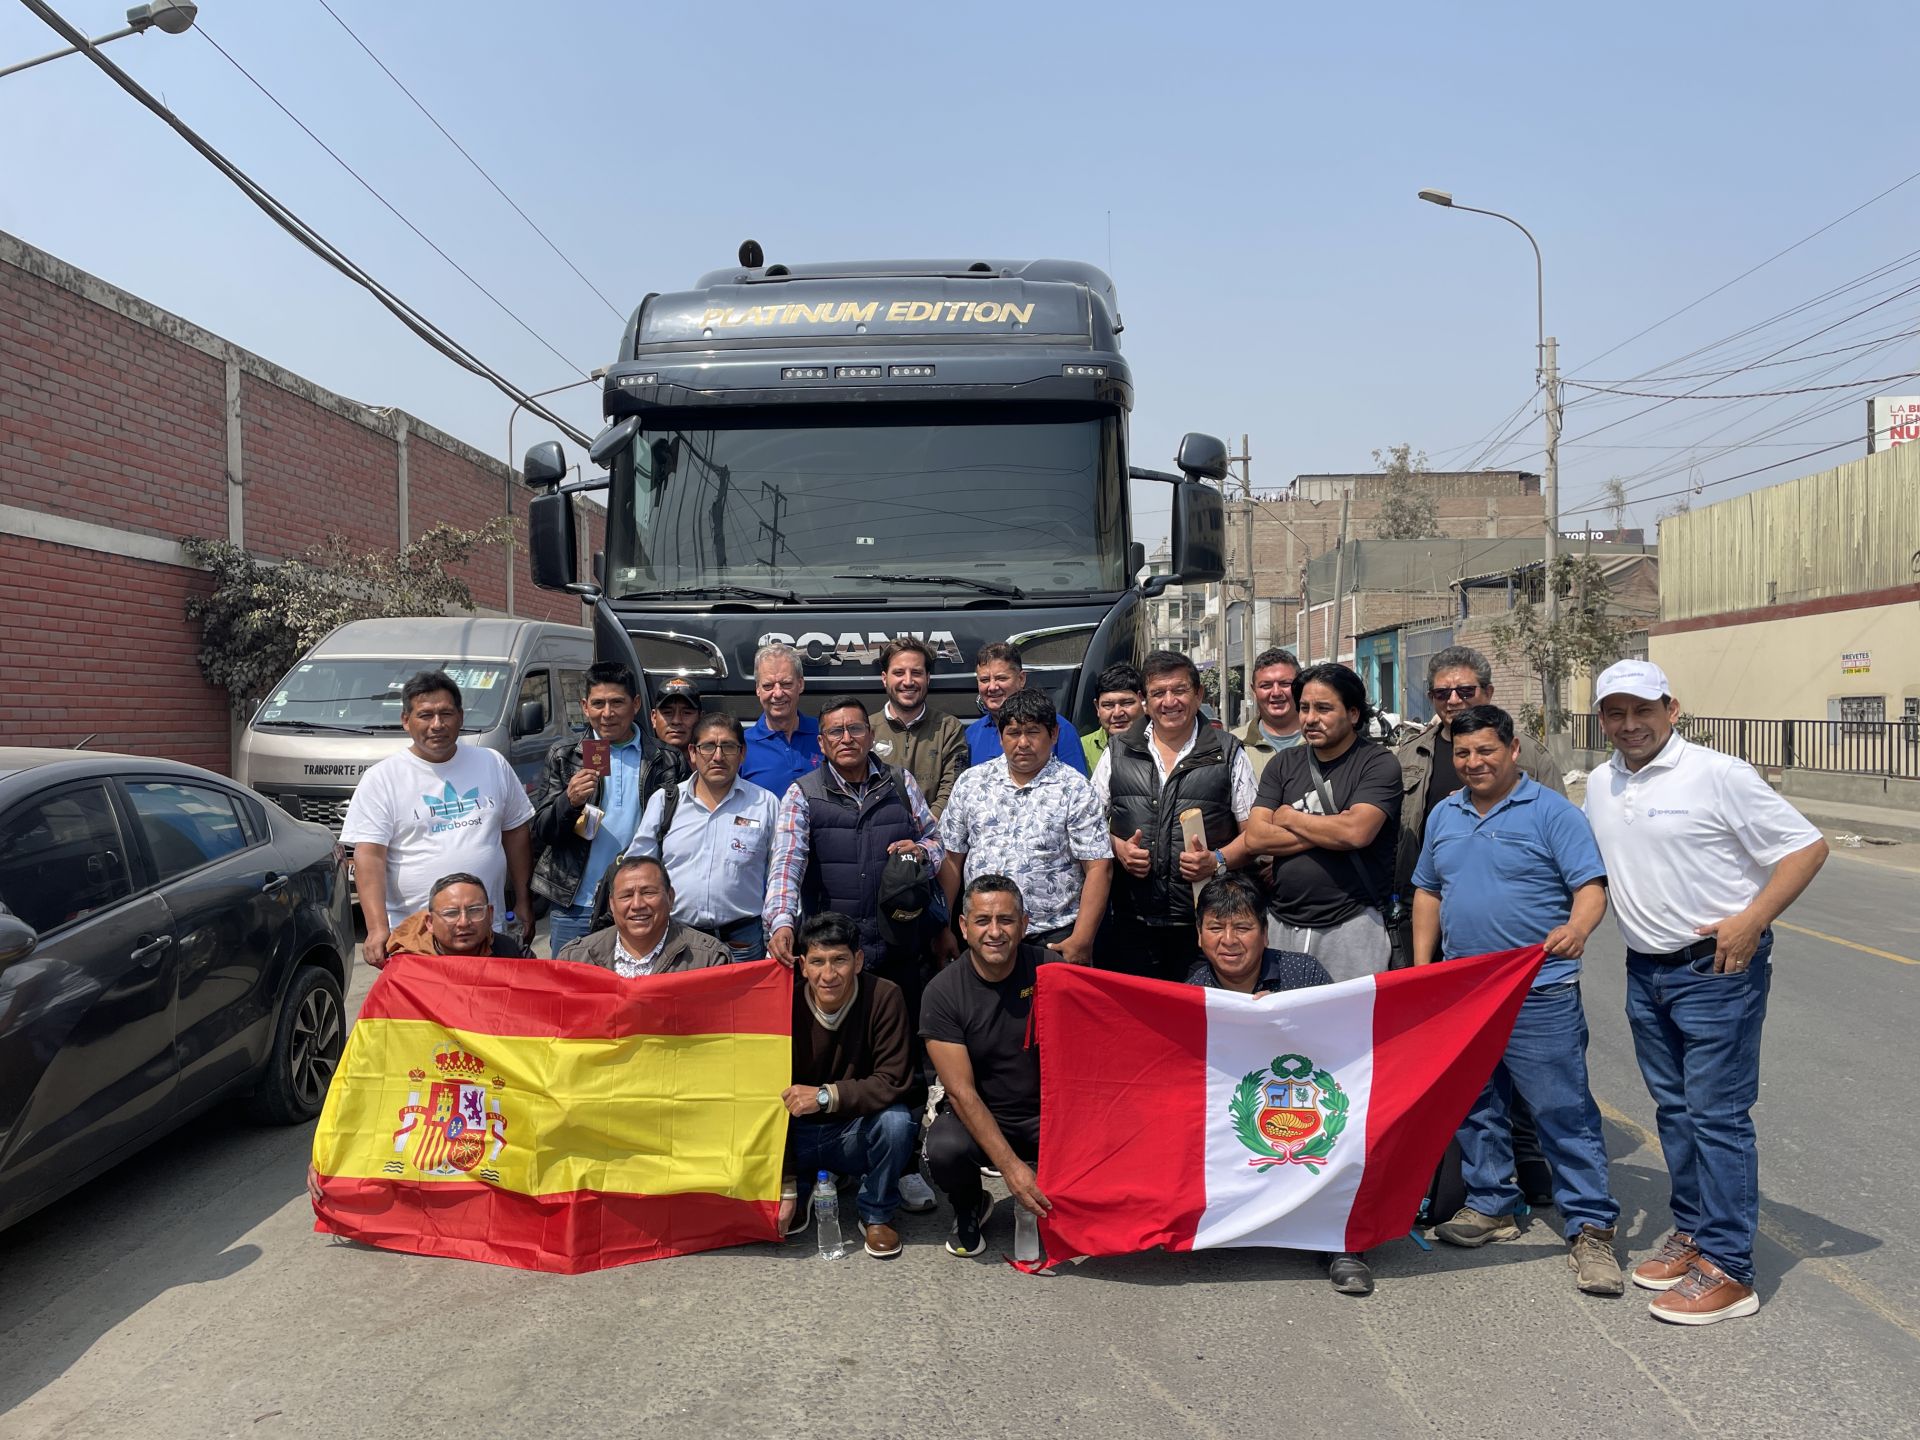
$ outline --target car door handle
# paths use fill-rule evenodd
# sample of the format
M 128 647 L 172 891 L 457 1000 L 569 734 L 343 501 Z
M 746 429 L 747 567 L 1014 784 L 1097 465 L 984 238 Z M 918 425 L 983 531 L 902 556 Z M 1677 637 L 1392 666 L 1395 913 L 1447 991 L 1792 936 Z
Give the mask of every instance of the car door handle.
M 131 958 L 145 967 L 154 964 L 174 942 L 172 935 L 163 935 L 145 940 L 131 952 Z
M 271 893 L 279 890 L 289 884 L 290 876 L 267 872 L 261 887 L 262 893 Z

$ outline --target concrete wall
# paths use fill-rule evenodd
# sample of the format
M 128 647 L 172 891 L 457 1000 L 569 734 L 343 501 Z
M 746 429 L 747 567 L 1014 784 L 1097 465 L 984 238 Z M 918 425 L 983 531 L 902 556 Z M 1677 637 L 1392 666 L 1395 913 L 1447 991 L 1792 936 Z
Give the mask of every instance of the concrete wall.
M 208 586 L 177 544 L 187 536 L 233 539 L 262 556 L 285 556 L 338 533 L 359 548 L 395 548 L 442 521 L 473 529 L 500 513 L 514 473 L 509 466 L 409 415 L 367 406 L 321 387 L 0 232 L 0 731 L 10 743 L 65 746 L 98 731 L 93 748 L 160 754 L 223 770 L 229 763 L 231 727 L 226 696 L 204 683 L 196 659 L 198 632 L 183 615 L 186 599 Z M 464 570 L 479 608 L 505 614 L 509 562 L 515 567 L 513 613 L 582 624 L 579 601 L 533 587 L 521 544 L 482 552 Z M 588 506 L 583 527 L 589 551 L 601 544 L 601 511 Z
M 1685 709 L 1699 715 L 1749 718 L 1828 719 L 1830 702 L 1844 696 L 1882 696 L 1887 719 L 1900 719 L 1905 699 L 1920 697 L 1920 586 L 1913 597 L 1887 604 L 1848 606 L 1841 600 L 1803 614 L 1809 606 L 1777 606 L 1744 623 L 1666 623 L 1652 628 L 1648 656 L 1666 671 Z M 1843 674 L 1843 655 L 1868 653 L 1867 673 Z

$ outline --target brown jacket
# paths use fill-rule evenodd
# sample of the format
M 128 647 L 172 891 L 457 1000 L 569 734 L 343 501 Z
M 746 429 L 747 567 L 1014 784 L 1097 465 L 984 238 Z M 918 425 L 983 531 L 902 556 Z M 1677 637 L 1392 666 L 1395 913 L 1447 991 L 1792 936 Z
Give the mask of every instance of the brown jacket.
M 874 734 L 873 753 L 883 764 L 901 767 L 914 777 L 936 819 L 942 815 L 960 772 L 969 766 L 969 749 L 964 725 L 953 715 L 928 709 L 911 728 L 893 719 L 884 704 L 869 717 Z
M 1393 749 L 1402 766 L 1403 787 L 1399 834 L 1394 875 L 1394 892 L 1409 913 L 1412 905 L 1411 878 L 1423 844 L 1426 819 L 1426 792 L 1433 769 L 1434 748 L 1439 722 L 1435 720 Z M 1519 761 L 1522 771 L 1557 794 L 1565 795 L 1564 779 L 1540 744 L 1516 726 L 1516 735 L 1520 742 Z
M 729 948 L 716 938 L 670 919 L 662 952 L 651 975 L 700 969 L 730 963 L 732 957 Z M 595 965 L 611 971 L 615 966 L 615 943 L 619 935 L 616 927 L 606 926 L 568 944 L 554 958 Z
M 389 954 L 411 954 L 434 955 L 444 953 L 439 949 L 432 936 L 428 912 L 424 909 L 409 916 L 392 930 Z M 495 930 L 479 955 L 512 958 L 526 958 L 528 953 L 516 937 Z

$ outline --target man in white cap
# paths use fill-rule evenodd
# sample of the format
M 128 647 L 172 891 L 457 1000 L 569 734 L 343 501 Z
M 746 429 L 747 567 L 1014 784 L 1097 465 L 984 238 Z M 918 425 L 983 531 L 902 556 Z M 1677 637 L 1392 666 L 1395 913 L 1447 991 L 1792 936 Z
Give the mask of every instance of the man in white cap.
M 1743 761 L 1689 742 L 1673 729 L 1679 711 L 1666 675 L 1650 662 L 1629 660 L 1606 669 L 1594 686 L 1599 722 L 1615 753 L 1590 775 L 1584 806 L 1606 864 L 1613 909 L 1627 946 L 1627 1012 L 1670 1176 L 1673 1229 L 1660 1252 L 1631 1272 L 1636 1285 L 1661 1292 L 1649 1306 L 1656 1319 L 1700 1326 L 1758 1311 L 1751 1255 L 1758 1216 L 1757 1147 L 1750 1110 L 1758 1095 L 1760 1041 L 1770 982 L 1771 925 L 1810 883 L 1828 854 L 1824 838 Z

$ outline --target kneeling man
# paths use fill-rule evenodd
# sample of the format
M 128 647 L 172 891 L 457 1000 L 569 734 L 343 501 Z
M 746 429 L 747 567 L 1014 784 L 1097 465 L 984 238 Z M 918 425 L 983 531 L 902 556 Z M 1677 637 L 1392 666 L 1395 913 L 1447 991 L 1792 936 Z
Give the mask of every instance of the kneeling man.
M 1547 955 L 1520 1010 L 1505 1053 L 1459 1131 L 1467 1203 L 1434 1233 L 1449 1244 L 1472 1247 L 1517 1237 L 1521 1194 L 1516 1183 L 1508 1104 L 1516 1092 L 1532 1109 L 1579 1291 L 1597 1295 L 1622 1295 L 1624 1281 L 1613 1246 L 1619 1206 L 1610 1193 L 1601 1118 L 1589 1088 L 1586 1058 L 1588 1035 L 1578 976 L 1584 943 L 1606 912 L 1605 866 L 1582 811 L 1523 772 L 1512 719 L 1496 706 L 1468 708 L 1449 723 L 1453 760 L 1464 787 L 1433 807 L 1414 874 L 1413 938 L 1416 964 L 1542 944 Z
M 388 954 L 454 955 L 523 958 L 529 953 L 516 937 L 493 929 L 494 911 L 483 882 L 473 874 L 457 872 L 439 878 L 431 888 L 426 908 L 406 918 L 393 928 L 388 945 Z
M 903 993 L 893 982 L 864 972 L 856 923 L 843 913 L 823 912 L 801 923 L 795 947 L 798 959 L 792 1027 L 793 1081 L 781 1097 L 794 1121 L 788 1128 L 789 1169 L 797 1179 L 797 1204 L 786 1228 L 789 1235 L 805 1228 L 812 1185 L 819 1171 L 858 1179 L 857 1207 L 867 1254 L 881 1259 L 900 1254 L 901 1242 L 892 1222 L 901 1203 L 899 1178 L 912 1159 L 916 1125 L 903 1101 L 909 1076 L 909 1034 Z
M 956 1214 L 946 1250 L 963 1258 L 983 1253 L 983 1225 L 994 1205 L 982 1184 L 982 1167 L 1000 1172 L 1016 1203 L 1041 1218 L 1051 1207 L 1036 1183 L 1040 1102 L 1038 1048 L 1027 1043 L 1039 964 L 1056 956 L 1039 946 L 1024 943 L 1028 917 L 1018 886 L 1003 874 L 974 877 L 961 895 L 960 924 L 967 949 L 929 984 L 922 999 L 920 1031 L 950 1107 L 932 1122 L 925 1153 L 933 1183 L 948 1196 Z

